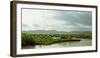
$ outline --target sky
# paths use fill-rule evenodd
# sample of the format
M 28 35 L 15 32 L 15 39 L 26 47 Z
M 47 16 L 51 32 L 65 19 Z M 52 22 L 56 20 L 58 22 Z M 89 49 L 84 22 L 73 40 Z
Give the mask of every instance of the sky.
M 37 30 L 50 30 L 63 31 L 67 32 L 76 31 L 92 31 L 92 12 L 90 11 L 81 11 L 67 10 L 53 10 L 39 9 L 22 9 L 22 31 L 25 31 L 34 30 L 32 31 Z

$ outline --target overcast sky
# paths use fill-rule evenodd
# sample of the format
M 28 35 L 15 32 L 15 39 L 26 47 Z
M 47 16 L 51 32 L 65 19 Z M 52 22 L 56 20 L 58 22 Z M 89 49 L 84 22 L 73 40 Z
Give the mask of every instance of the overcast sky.
M 49 10 L 35 9 L 22 9 L 22 31 L 35 30 L 49 30 L 64 31 L 68 32 L 73 31 L 91 31 L 92 29 L 92 12 L 88 11 L 76 11 L 62 10 Z

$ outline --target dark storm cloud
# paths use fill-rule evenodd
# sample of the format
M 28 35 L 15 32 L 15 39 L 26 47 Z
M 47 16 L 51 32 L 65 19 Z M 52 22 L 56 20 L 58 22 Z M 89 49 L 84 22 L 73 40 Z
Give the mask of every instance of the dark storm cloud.
M 22 24 L 22 27 L 27 27 L 25 28 L 30 27 L 26 24 Z
M 80 11 L 76 10 L 78 11 L 70 10 L 47 10 L 41 9 L 37 10 L 39 9 L 33 10 L 35 9 L 31 10 L 27 9 L 23 11 L 23 19 L 24 17 L 23 22 L 26 24 L 21 25 L 24 27 L 23 30 L 32 30 L 30 29 L 35 30 L 57 30 L 60 31 L 58 30 L 63 31 L 92 31 L 92 11 Z
M 40 25 L 38 24 L 33 24 L 33 27 L 40 27 Z
M 60 20 L 68 21 L 72 23 L 80 23 L 86 25 L 92 25 L 92 12 L 90 11 L 57 11 L 58 12 L 56 13 L 60 15 L 58 16 L 53 17 Z
M 73 29 L 74 30 L 79 31 L 79 30 L 83 31 L 87 31 L 85 30 L 90 31 L 92 30 L 92 12 L 90 11 L 56 11 L 58 12 L 56 13 L 60 15 L 58 16 L 53 17 L 58 20 L 61 20 L 66 22 L 67 23 L 63 25 L 69 26 L 67 25 L 72 26 L 73 26 Z M 67 29 L 71 29 L 72 27 L 70 28 L 68 27 Z

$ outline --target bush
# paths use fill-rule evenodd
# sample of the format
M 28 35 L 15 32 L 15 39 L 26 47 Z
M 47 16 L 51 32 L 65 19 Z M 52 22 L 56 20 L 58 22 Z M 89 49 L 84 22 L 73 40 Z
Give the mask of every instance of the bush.
M 76 40 L 78 40 L 82 38 L 83 39 L 84 38 L 84 39 L 92 39 L 92 35 L 91 34 L 29 34 L 29 33 L 22 33 L 21 37 L 22 37 L 22 44 L 23 46 L 26 46 L 26 45 L 49 45 L 49 44 L 52 44 L 57 42 L 63 42 L 68 40 L 73 40 L 72 38 L 76 38 Z M 53 37 L 60 37 L 59 39 L 54 39 Z M 74 40 L 75 40 L 75 39 Z

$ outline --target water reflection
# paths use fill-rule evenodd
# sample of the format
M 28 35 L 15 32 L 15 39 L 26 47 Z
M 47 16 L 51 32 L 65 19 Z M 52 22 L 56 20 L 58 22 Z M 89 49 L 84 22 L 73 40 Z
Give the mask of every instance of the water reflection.
M 92 40 L 90 39 L 82 39 L 81 41 L 77 41 L 73 42 L 75 41 L 69 42 L 65 42 L 59 43 L 48 45 L 40 45 L 30 46 L 22 47 L 25 49 L 29 49 L 36 48 L 34 49 L 43 48 L 51 48 L 64 47 L 71 47 L 84 46 L 91 46 L 92 44 Z

